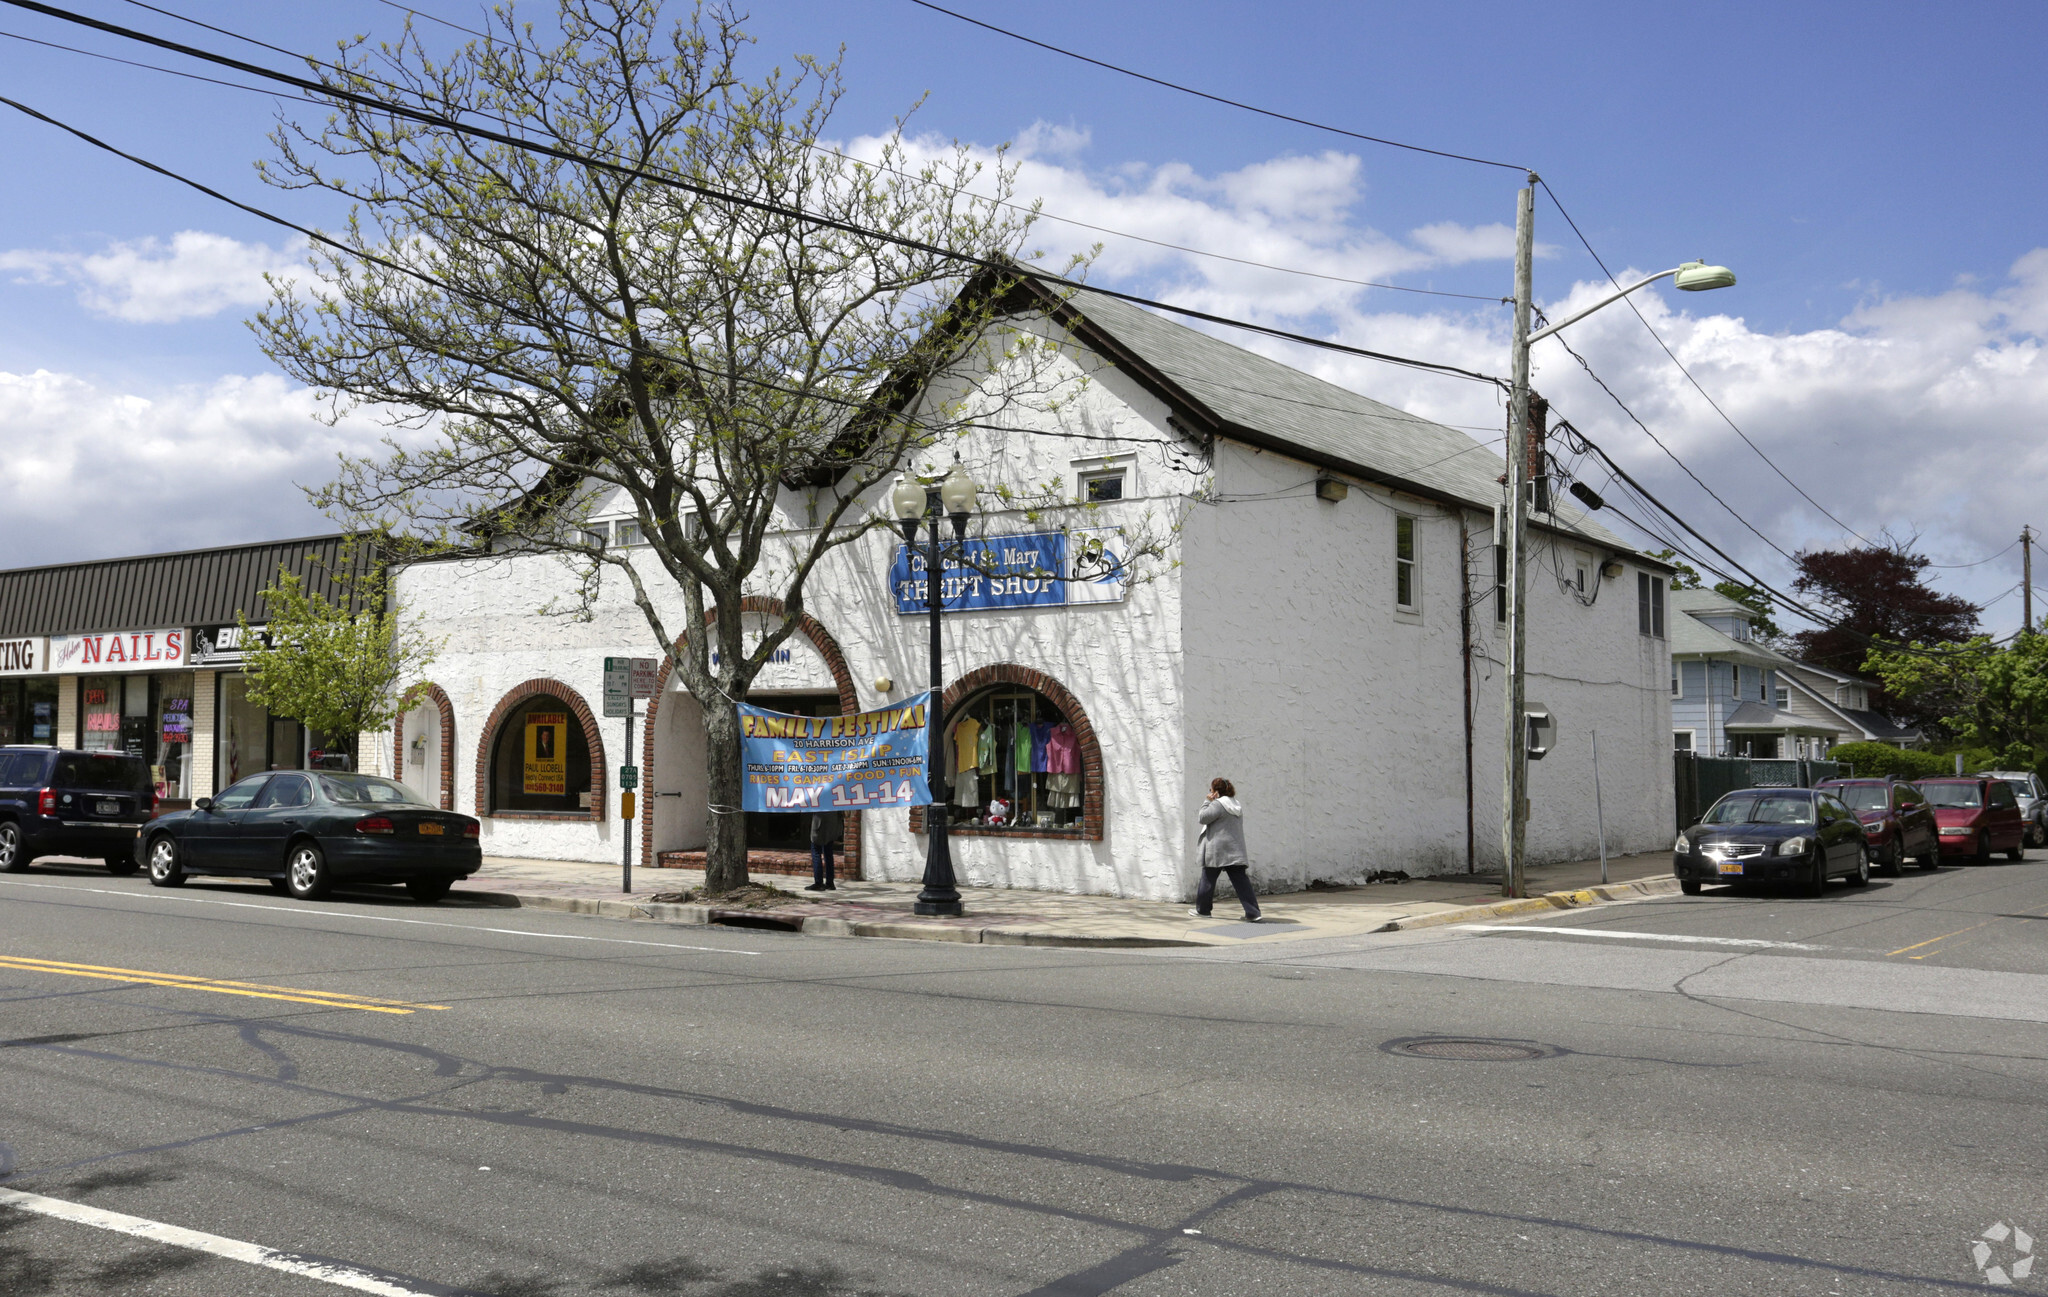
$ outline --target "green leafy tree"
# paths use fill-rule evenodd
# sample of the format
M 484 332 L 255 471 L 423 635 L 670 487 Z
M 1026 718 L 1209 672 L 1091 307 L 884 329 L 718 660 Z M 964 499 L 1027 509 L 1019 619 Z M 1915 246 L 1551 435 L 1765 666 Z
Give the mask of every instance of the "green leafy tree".
M 1916 712 L 1934 717 L 1941 731 L 1963 748 L 1986 750 L 1996 766 L 2037 769 L 2048 750 L 2048 635 L 2022 635 L 2006 645 L 1995 644 L 1989 636 L 1975 636 L 1959 644 L 1910 644 L 1897 649 L 1881 647 L 1869 650 L 1862 665 L 1883 682 L 1888 695 L 1907 701 Z
M 504 4 L 479 17 L 486 34 L 444 57 L 408 35 L 397 45 L 344 47 L 319 119 L 278 129 L 269 182 L 334 195 L 353 205 L 341 252 L 321 246 L 312 283 L 273 280 L 274 300 L 254 323 L 267 354 L 286 372 L 346 407 L 398 412 L 402 427 L 383 454 L 344 461 L 338 479 L 313 497 L 334 515 L 425 549 L 478 545 L 492 554 L 555 555 L 571 576 L 543 611 L 588 617 L 604 580 L 624 590 L 703 715 L 709 802 L 728 807 L 742 802 L 738 700 L 800 622 L 808 580 L 835 551 L 893 523 L 874 502 L 897 473 L 943 474 L 970 431 L 1055 402 L 1062 334 L 1013 321 L 1034 208 L 1013 204 L 1015 165 L 984 164 L 962 145 L 930 155 L 896 131 L 857 159 L 820 145 L 843 89 L 837 64 L 804 57 L 750 81 L 742 55 L 751 40 L 731 12 L 704 7 L 665 27 L 660 0 L 559 0 L 554 23 L 526 24 Z M 747 882 L 744 817 L 715 813 L 707 837 L 707 888 L 716 894 Z M 487 126 L 553 152 L 488 141 L 362 103 L 353 93 Z M 631 515 L 639 545 L 610 547 L 589 520 L 614 509 Z M 752 635 L 745 603 L 761 595 L 786 610 Z
M 239 617 L 250 699 L 277 714 L 291 717 L 354 752 L 358 735 L 387 729 L 395 718 L 416 705 L 425 688 L 424 671 L 438 654 L 440 644 L 406 623 L 398 607 L 385 608 L 386 577 L 382 571 L 363 573 L 346 561 L 333 578 L 334 598 L 308 589 L 300 577 L 281 566 L 276 584 L 262 592 L 269 616 L 260 634 L 248 623 L 246 612 Z

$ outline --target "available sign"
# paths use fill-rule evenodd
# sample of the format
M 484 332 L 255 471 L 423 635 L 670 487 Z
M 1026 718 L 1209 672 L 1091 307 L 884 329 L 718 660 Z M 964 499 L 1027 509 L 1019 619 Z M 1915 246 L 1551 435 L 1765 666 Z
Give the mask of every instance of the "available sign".
M 525 719 L 525 736 L 522 790 L 525 794 L 561 796 L 566 792 L 567 713 L 529 712 Z
M 931 800 L 927 777 L 927 709 L 932 695 L 927 691 L 889 708 L 849 715 L 813 717 L 778 713 L 741 703 L 743 811 L 809 812 L 927 805 Z
M 1097 531 L 1064 531 L 968 539 L 944 554 L 941 576 L 941 597 L 944 611 L 1065 606 L 1122 601 L 1125 593 L 1125 569 L 1113 548 L 1114 534 Z M 889 576 L 899 615 L 927 613 L 928 565 L 926 549 L 897 546 Z
M 48 670 L 48 640 L 40 637 L 0 640 L 0 675 L 40 674 Z
M 181 668 L 185 666 L 187 632 L 180 628 L 114 633 L 99 633 L 50 637 L 49 670 L 61 674 L 74 674 L 116 668 L 124 670 Z

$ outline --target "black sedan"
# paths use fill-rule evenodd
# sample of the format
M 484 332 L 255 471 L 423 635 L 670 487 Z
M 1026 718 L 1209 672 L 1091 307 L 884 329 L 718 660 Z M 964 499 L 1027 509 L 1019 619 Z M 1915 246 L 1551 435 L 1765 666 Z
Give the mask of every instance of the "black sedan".
M 189 811 L 173 812 L 150 822 L 136 838 L 135 854 L 155 886 L 176 887 L 195 874 L 263 877 L 274 889 L 305 900 L 323 896 L 337 883 L 402 883 L 418 901 L 434 902 L 480 867 L 479 821 L 430 806 L 401 782 L 369 775 L 316 771 L 264 773 L 240 780 L 212 799 L 199 798 Z
M 1728 793 L 1713 805 L 1700 822 L 1680 833 L 1674 844 L 1674 871 L 1686 895 L 1698 895 L 1704 883 L 1788 883 L 1804 896 L 1820 897 L 1828 877 L 1845 876 L 1853 886 L 1867 885 L 1870 875 L 1870 860 L 1862 824 L 1841 800 L 1828 793 L 1809 789 L 1755 788 Z

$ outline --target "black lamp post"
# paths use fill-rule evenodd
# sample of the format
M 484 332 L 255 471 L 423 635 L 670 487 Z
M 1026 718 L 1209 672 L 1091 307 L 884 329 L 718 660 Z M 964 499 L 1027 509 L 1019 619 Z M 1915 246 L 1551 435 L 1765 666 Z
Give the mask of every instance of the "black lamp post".
M 930 621 L 930 703 L 927 714 L 928 778 L 931 800 L 926 812 L 928 851 L 923 886 L 913 906 L 915 914 L 960 916 L 964 912 L 954 873 L 947 832 L 950 791 L 942 769 L 945 749 L 942 656 L 942 543 L 938 508 L 933 508 L 926 489 L 906 475 L 901 475 L 892 491 L 892 502 L 908 546 L 915 547 L 920 520 L 929 517 L 929 551 L 927 557 L 927 597 Z M 957 460 L 938 490 L 939 500 L 951 523 L 956 549 L 964 537 L 968 517 L 974 506 L 978 487 Z

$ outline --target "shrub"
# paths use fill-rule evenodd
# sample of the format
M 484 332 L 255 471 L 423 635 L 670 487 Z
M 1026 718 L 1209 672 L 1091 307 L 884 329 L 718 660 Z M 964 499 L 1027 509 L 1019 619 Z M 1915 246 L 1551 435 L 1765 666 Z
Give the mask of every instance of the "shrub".
M 1896 748 L 1882 743 L 1865 741 L 1838 745 L 1829 752 L 1829 759 L 1850 764 L 1856 777 L 1879 777 L 1894 775 L 1909 779 L 1919 779 L 1953 772 L 1953 761 L 1951 757 L 1916 750 Z

